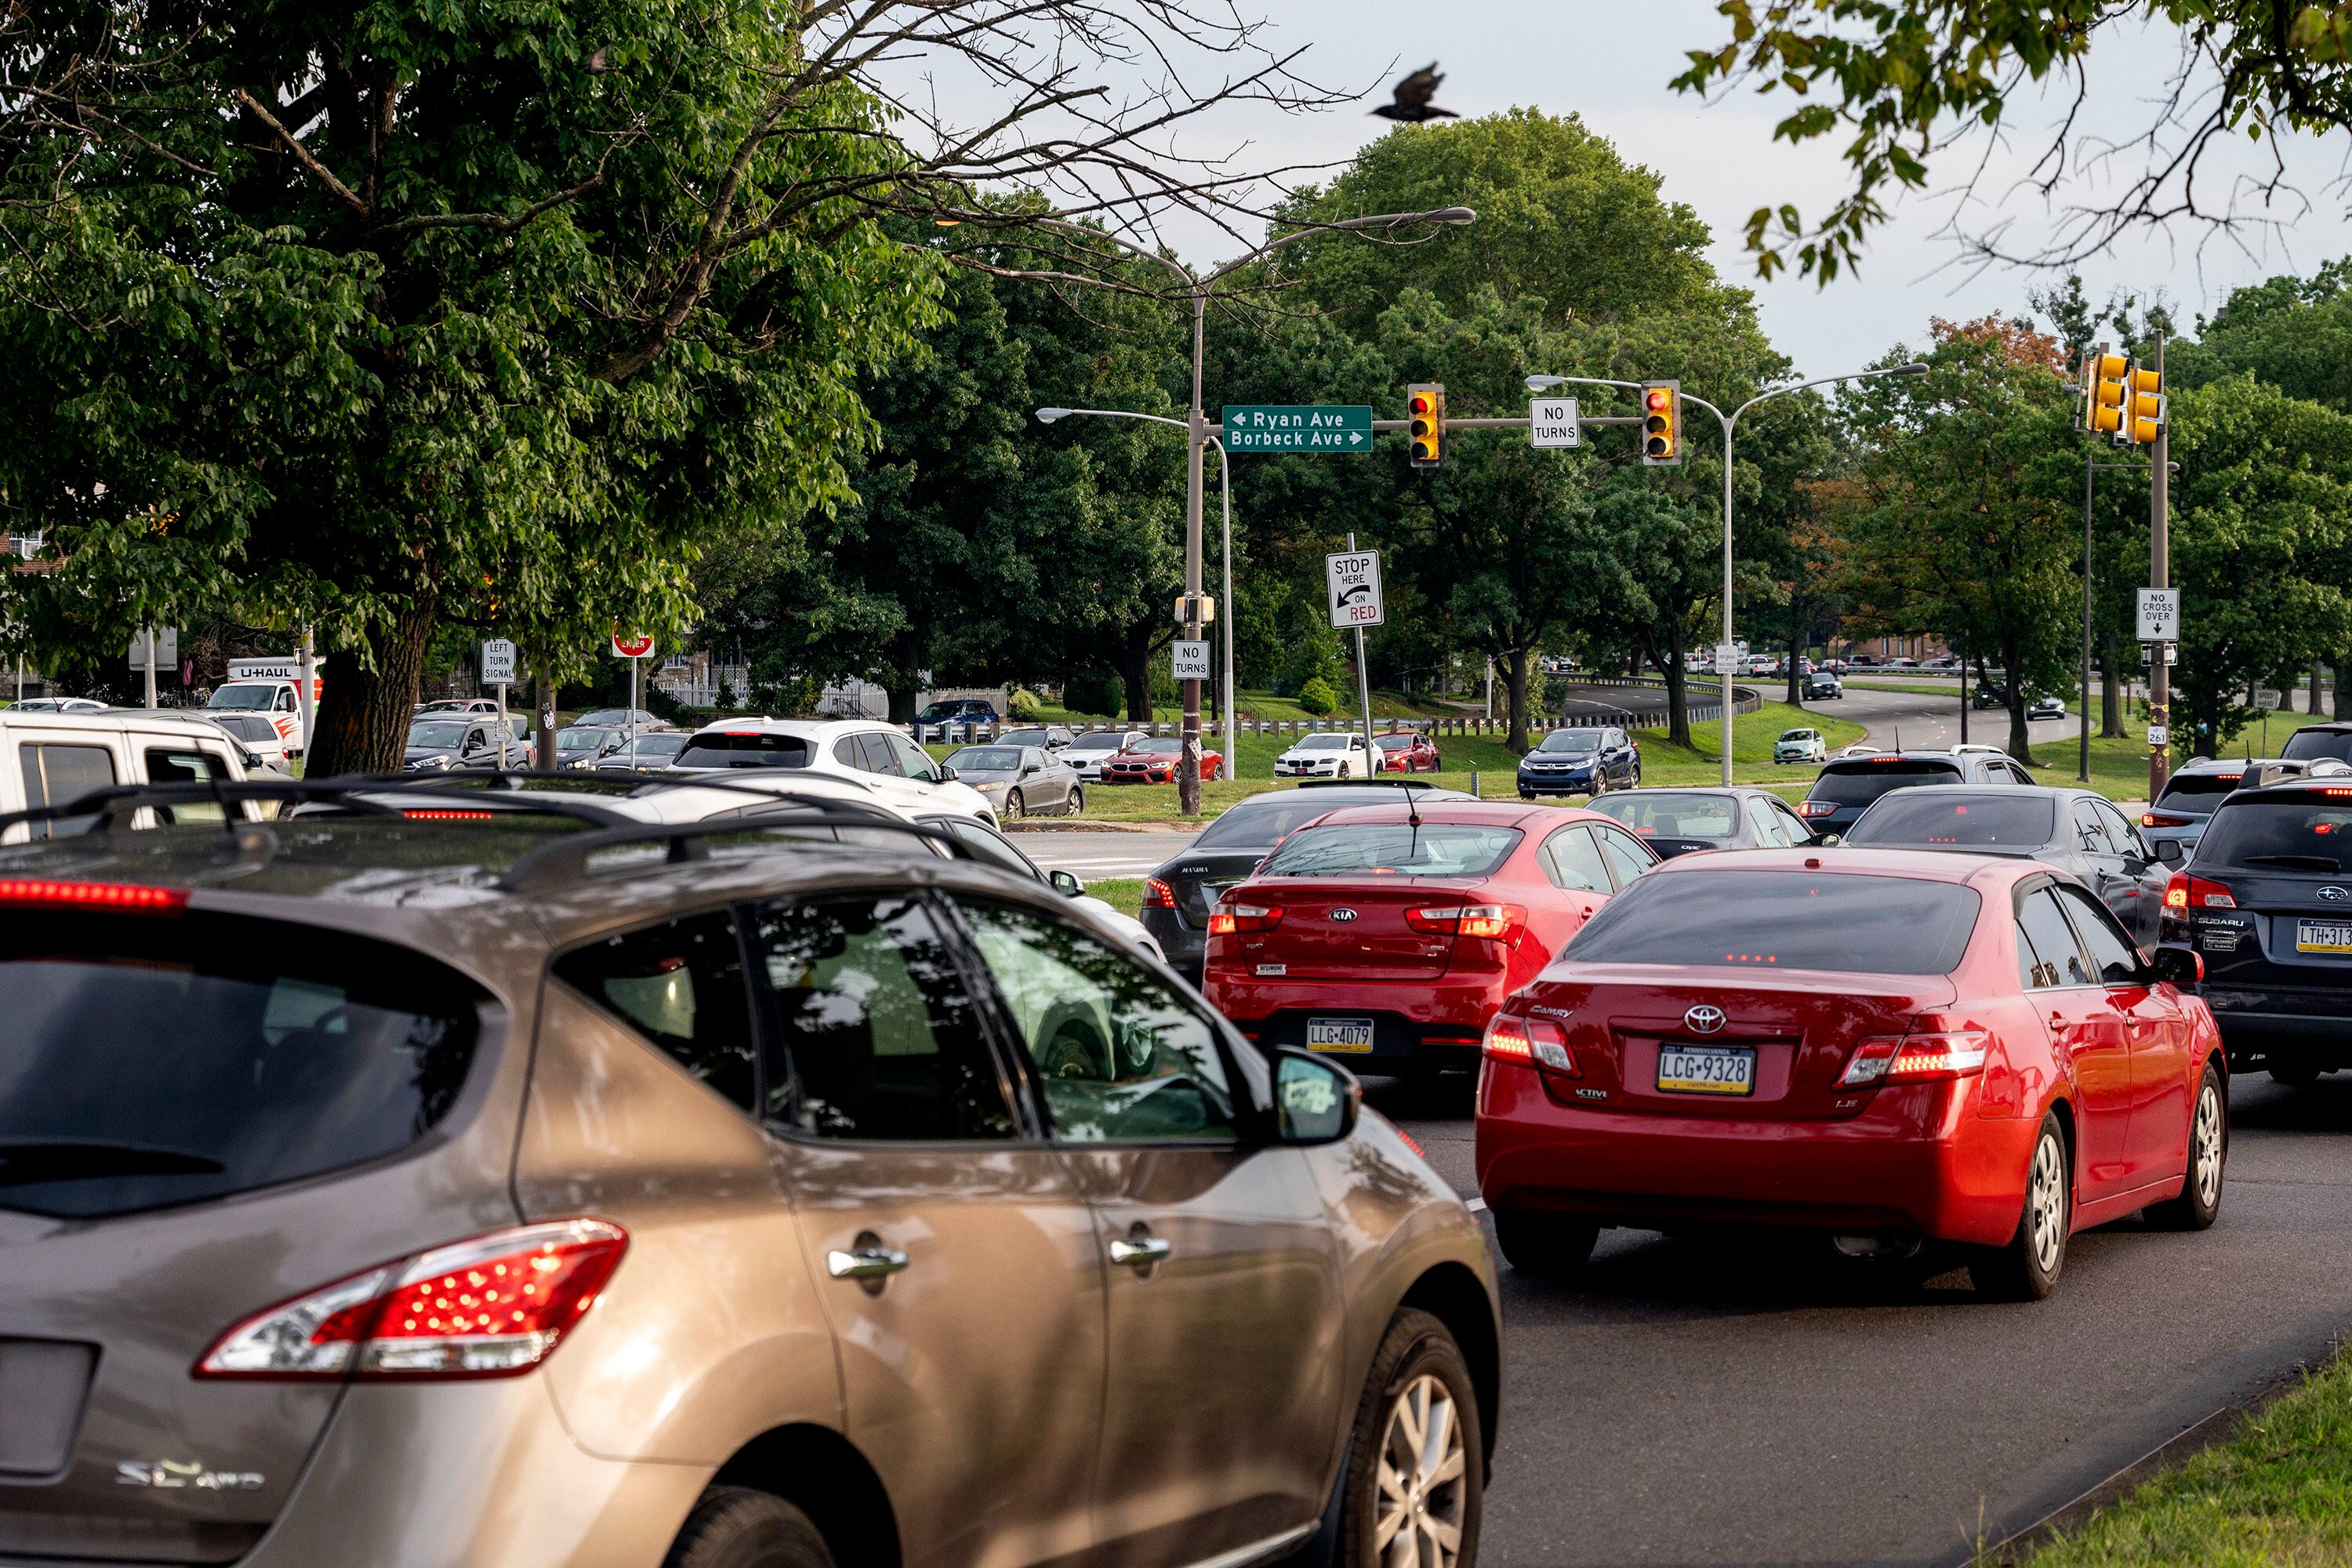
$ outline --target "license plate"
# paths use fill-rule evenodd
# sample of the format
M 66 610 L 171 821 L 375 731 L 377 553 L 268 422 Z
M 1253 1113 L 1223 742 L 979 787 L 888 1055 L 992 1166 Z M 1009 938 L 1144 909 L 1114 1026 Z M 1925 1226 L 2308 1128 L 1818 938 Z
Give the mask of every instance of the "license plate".
M 2352 954 L 2352 922 L 2341 922 L 2305 921 L 2298 922 L 2296 950 L 2303 952 Z
M 1752 1048 L 1706 1047 L 1668 1043 L 1660 1048 L 1656 1085 L 1661 1091 L 1741 1096 L 1752 1095 L 1755 1086 L 1756 1052 Z
M 1369 1018 L 1316 1018 L 1308 1020 L 1307 1037 L 1307 1047 L 1314 1050 L 1353 1053 L 1369 1053 L 1373 1047 L 1373 1021 Z

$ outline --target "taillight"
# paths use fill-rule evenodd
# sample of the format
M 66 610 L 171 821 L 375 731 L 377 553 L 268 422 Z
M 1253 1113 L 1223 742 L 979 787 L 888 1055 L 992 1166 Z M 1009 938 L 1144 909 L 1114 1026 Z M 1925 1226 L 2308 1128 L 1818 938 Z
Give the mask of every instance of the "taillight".
M 1836 809 L 1835 802 L 1809 800 L 1797 803 L 1797 813 L 1802 819 L 1824 816 L 1833 814 Z
M 444 821 L 490 821 L 498 815 L 493 810 L 470 808 L 404 808 L 401 814 L 406 820 Z
M 38 905 L 76 907 L 121 912 L 176 913 L 184 909 L 189 896 L 188 889 L 120 883 L 18 878 L 0 879 L 0 905 L 17 906 Z
M 2168 910 L 2185 910 L 2194 908 L 2233 909 L 2237 907 L 2231 891 L 2224 885 L 2193 876 L 2184 871 L 2173 873 L 2164 896 L 2164 907 Z
M 1874 1037 L 1860 1041 L 1836 1085 L 1842 1089 L 1868 1087 L 1884 1082 L 1914 1082 L 1957 1079 L 1981 1073 L 1989 1052 L 1990 1034 L 1980 1029 L 1930 1027 L 1916 1028 L 1903 1037 Z M 1941 1020 L 1922 1020 L 1932 1026 Z
M 594 1301 L 621 1259 L 628 1239 L 620 1226 L 593 1218 L 514 1227 L 457 1243 L 352 1276 L 255 1315 L 226 1331 L 194 1368 L 196 1377 L 301 1380 L 497 1377 L 520 1374 L 544 1360 Z
M 1505 905 L 1430 907 L 1406 910 L 1405 918 L 1410 929 L 1428 934 L 1457 935 L 1496 940 L 1511 940 L 1525 927 L 1526 912 L 1522 908 Z
M 1158 878 L 1147 878 L 1140 907 L 1175 910 L 1176 904 L 1172 889 L 1169 883 Z
M 1551 1020 L 1498 1014 L 1491 1020 L 1481 1046 L 1484 1055 L 1501 1060 L 1536 1065 L 1547 1070 L 1565 1076 L 1580 1076 L 1562 1027 Z
M 1224 903 L 1211 913 L 1209 930 L 1211 935 L 1259 932 L 1274 930 L 1280 922 L 1285 912 L 1281 908 Z
M 2141 826 L 2148 827 L 2169 827 L 2191 826 L 2194 819 L 2151 811 L 2143 814 L 2140 819 Z

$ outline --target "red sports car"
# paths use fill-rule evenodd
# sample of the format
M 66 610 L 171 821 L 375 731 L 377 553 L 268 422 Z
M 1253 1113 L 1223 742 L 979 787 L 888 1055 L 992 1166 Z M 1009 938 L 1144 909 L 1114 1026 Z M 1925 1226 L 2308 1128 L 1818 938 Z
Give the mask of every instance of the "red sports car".
M 1654 853 L 1623 827 L 1591 812 L 1468 802 L 1361 805 L 1333 811 L 1296 830 L 1210 912 L 1202 988 L 1212 1002 L 1257 1041 L 1345 1054 L 1350 1065 L 1374 1073 L 1414 1074 L 1474 1065 L 1488 1022 L 1512 993 L 1533 979 L 1611 895 L 1656 863 Z
M 1979 1290 L 2017 1300 L 2044 1297 L 2059 1277 L 2070 1234 L 2144 1210 L 2167 1226 L 2204 1229 L 2218 1213 L 2228 1137 L 2226 1062 L 2206 1003 L 2176 988 L 2200 978 L 2202 962 L 2185 948 L 2142 953 L 2095 895 L 2045 864 L 1934 852 L 1777 849 L 1690 855 L 1673 859 L 1606 910 L 1489 1029 L 1475 1118 L 1475 1168 L 1506 1257 L 1517 1267 L 1561 1277 L 1582 1266 L 1601 1227 L 1736 1224 L 1818 1228 L 1853 1252 L 1907 1252 L 1927 1242 L 1964 1244 Z
M 1441 764 L 1440 752 L 1429 736 L 1415 731 L 1401 731 L 1376 735 L 1373 740 L 1380 756 L 1380 772 L 1393 773 L 1437 772 Z
M 1182 742 L 1180 737 L 1144 738 L 1106 759 L 1102 766 L 1102 781 L 1109 784 L 1169 783 L 1174 781 L 1181 764 Z M 1204 780 L 1216 778 L 1221 771 L 1222 753 L 1204 746 L 1201 753 L 1200 776 Z

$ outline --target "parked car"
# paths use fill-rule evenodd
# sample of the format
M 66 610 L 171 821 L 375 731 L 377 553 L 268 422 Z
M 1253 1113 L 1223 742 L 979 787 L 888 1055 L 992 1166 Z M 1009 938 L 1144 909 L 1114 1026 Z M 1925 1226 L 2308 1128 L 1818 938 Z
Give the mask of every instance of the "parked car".
M 2026 715 L 2029 721 L 2065 718 L 2068 713 L 2063 700 L 2055 696 L 2044 696 L 2036 699 L 2030 704 Z
M 1475 1068 L 1486 1024 L 1511 994 L 1533 980 L 1610 897 L 1658 862 L 1655 854 L 1623 826 L 1591 813 L 1482 802 L 1425 805 L 1411 802 L 1339 809 L 1284 838 L 1248 879 L 1226 889 L 1211 914 L 1202 988 L 1212 1002 L 1260 1046 L 1341 1053 L 1367 1071 L 1425 1075 L 1448 1068 Z
M 2103 795 L 2092 790 L 2011 784 L 1893 792 L 1874 802 L 1843 837 L 1846 847 L 1924 849 L 2032 858 L 2065 871 L 2097 895 L 2135 942 L 2152 947 L 2159 942 L 2159 916 L 2170 874 L 2127 817 Z
M 673 726 L 647 710 L 622 708 L 603 708 L 583 712 L 572 720 L 568 727 L 582 728 L 604 728 L 626 730 L 631 727 L 634 714 L 634 728 L 639 732 L 667 730 Z
M 1570 728 L 1553 731 L 1519 760 L 1516 784 L 1521 800 L 1531 800 L 1546 795 L 1600 795 L 1612 788 L 1639 786 L 1641 773 L 1640 751 L 1622 728 Z
M 862 784 L 896 808 L 925 806 L 996 822 L 995 809 L 982 795 L 960 782 L 953 768 L 941 766 L 898 729 L 880 721 L 861 720 L 720 720 L 693 734 L 672 765 L 679 769 L 769 769 L 802 770 Z
M 1768 790 L 1734 785 L 1728 788 L 1653 788 L 1614 793 L 1592 801 L 1591 808 L 1632 830 L 1662 858 L 1704 850 L 1810 846 L 1815 836 L 1780 796 Z
M 95 792 L 135 784 L 245 779 L 245 745 L 215 725 L 202 710 L 146 710 L 107 709 L 95 712 L 58 712 L 13 707 L 0 711 L 0 814 L 67 806 Z M 92 818 L 76 816 L 37 822 L 0 833 L 0 843 L 78 835 L 92 826 Z M 183 822 L 222 822 L 218 805 L 205 805 L 137 811 L 134 825 L 141 827 Z
M 634 741 L 624 740 L 621 744 L 597 759 L 593 765 L 597 771 L 639 772 L 660 771 L 672 767 L 692 736 L 688 731 L 673 730 L 637 734 Z
M 1162 784 L 1173 782 L 1181 765 L 1183 743 L 1180 736 L 1147 737 L 1106 758 L 1101 767 L 1101 781 L 1107 784 Z M 1199 775 L 1202 780 L 1216 778 L 1222 767 L 1222 753 L 1204 745 L 1199 753 Z
M 499 721 L 493 716 L 450 713 L 420 715 L 413 719 L 404 742 L 404 767 L 412 771 L 446 771 L 457 768 L 497 767 L 499 759 Z M 559 733 L 558 765 L 581 765 L 564 747 L 566 736 L 602 736 L 603 731 L 566 731 Z M 509 729 L 509 766 L 529 766 L 528 746 Z
M 2087 889 L 2035 860 L 1871 849 L 1829 855 L 1790 850 L 1674 860 L 1597 915 L 1571 948 L 1493 1022 L 1475 1132 L 1477 1175 L 1506 1258 L 1537 1275 L 1572 1276 L 1588 1258 L 1600 1227 L 1728 1225 L 1797 1227 L 1832 1233 L 1849 1252 L 1905 1256 L 1930 1244 L 1962 1247 L 1979 1290 L 2011 1300 L 2046 1297 L 2060 1277 L 2071 1235 L 2144 1210 L 2161 1226 L 2203 1230 L 2218 1214 L 2227 1143 L 2227 1078 L 2212 1013 L 2192 994 L 2197 955 L 2176 947 L 2147 958 Z
M 1031 879 L 925 851 L 628 826 L 523 827 L 490 823 L 325 816 L 246 856 L 219 854 L 213 836 L 144 834 L 15 850 L 0 962 L 20 1014 L 0 1107 L 10 1268 L 0 1272 L 12 1483 L 0 1488 L 0 1555 L 236 1561 L 246 1568 L 370 1568 L 391 1561 L 608 1568 L 945 1562 L 1055 1563 L 1138 1563 L 1202 1552 L 1246 1562 L 1335 1536 L 1475 1540 L 1499 1398 L 1495 1272 L 1469 1209 L 1332 1059 L 1254 1050 L 1187 989 Z
M 2281 1082 L 2305 1086 L 2323 1073 L 2352 1066 L 2352 779 L 2334 777 L 2291 780 L 2232 793 L 2213 812 L 2189 867 L 2175 872 L 2165 894 L 2165 941 L 2192 946 L 2207 970 L 2200 993 L 2213 1009 L 2233 1068 L 2263 1068 Z
M 919 741 L 950 743 L 965 737 L 968 728 L 974 726 L 996 727 L 1000 720 L 992 702 L 982 699 L 958 699 L 935 701 L 925 706 L 916 716 L 915 724 Z
M 1076 738 L 1075 731 L 1066 727 L 1056 725 L 1007 730 L 994 738 L 997 743 L 1013 745 L 1040 747 L 1054 752 L 1058 752 L 1072 744 Z
M 47 712 L 84 713 L 107 711 L 110 704 L 94 700 L 68 697 L 38 697 L 26 699 L 8 704 L 5 710 L 20 713 Z
M 958 778 L 985 797 L 1000 817 L 1020 818 L 1033 814 L 1077 815 L 1084 809 L 1084 787 L 1076 770 L 1041 747 L 991 743 L 962 747 L 948 755 L 946 765 L 954 769 Z
M 1438 772 L 1443 764 L 1439 750 L 1430 735 L 1415 729 L 1381 733 L 1372 738 L 1378 750 L 1378 771 L 1391 773 Z
M 1380 772 L 1381 763 L 1360 731 L 1324 731 L 1306 735 L 1275 757 L 1272 772 L 1275 778 L 1362 779 Z
M 2223 798 L 2242 787 L 2259 787 L 2285 779 L 2305 776 L 2328 763 L 2283 759 L 2244 760 L 2195 758 L 2170 772 L 2164 788 L 2138 820 L 2143 837 L 2153 848 L 2168 844 L 2176 847 L 2168 863 L 2184 862 L 2193 852 L 2208 821 Z
M 2281 758 L 2292 761 L 2314 762 L 2326 760 L 2352 763 L 2352 722 L 2312 723 L 2297 730 L 2285 740 L 2281 749 Z
M 1854 654 L 1850 656 L 1847 661 L 1847 668 L 1853 669 L 1871 669 L 1878 667 L 1879 662 L 1875 657 L 1865 654 Z
M 438 714 L 467 715 L 476 714 L 496 715 L 499 706 L 494 699 L 485 698 L 465 699 L 451 698 L 421 701 L 415 705 L 413 711 L 415 717 Z
M 1826 763 L 1796 811 L 1820 838 L 1843 835 L 1873 802 L 1890 791 L 1905 788 L 1969 784 L 2034 783 L 2022 767 L 2001 752 L 1987 751 L 1856 752 L 1850 747 Z
M 1844 694 L 1843 683 L 1837 675 L 1824 668 L 1810 673 L 1803 678 L 1801 687 L 1801 695 L 1803 700 L 1841 700 Z
M 1138 730 L 1090 731 L 1078 736 L 1062 753 L 1062 759 L 1074 768 L 1084 783 L 1101 783 L 1103 764 L 1113 755 L 1126 751 L 1150 738 L 1148 731 Z
M 591 770 L 599 766 L 604 760 L 622 748 L 629 739 L 628 732 L 621 728 L 586 725 L 575 723 L 559 730 L 555 736 L 555 766 L 560 769 Z
M 1818 729 L 1802 727 L 1785 731 L 1774 741 L 1773 763 L 1826 763 L 1828 754 L 1825 740 Z

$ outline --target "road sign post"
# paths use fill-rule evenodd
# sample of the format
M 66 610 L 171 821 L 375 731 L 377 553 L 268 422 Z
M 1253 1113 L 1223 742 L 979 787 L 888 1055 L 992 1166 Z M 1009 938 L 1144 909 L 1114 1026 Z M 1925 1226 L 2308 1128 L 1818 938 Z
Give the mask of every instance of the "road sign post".
M 635 763 L 635 715 L 639 703 L 639 661 L 650 655 L 654 649 L 654 638 L 643 634 L 623 634 L 616 627 L 612 643 L 614 654 L 630 660 L 630 681 L 628 707 L 625 733 L 632 767 Z
M 509 688 L 514 679 L 517 658 L 516 646 L 510 639 L 494 638 L 485 640 L 480 648 L 480 669 L 483 682 L 497 688 L 499 742 L 499 769 L 502 773 L 508 767 L 509 728 Z
M 1384 605 L 1378 552 L 1357 552 L 1352 530 L 1348 536 L 1348 552 L 1327 555 L 1327 599 L 1333 626 L 1354 628 L 1360 699 L 1370 765 L 1377 766 L 1369 694 L 1369 680 L 1364 632 L 1367 626 L 1384 624 Z
M 1370 405 L 1226 405 L 1223 411 L 1223 440 L 1227 451 L 1335 453 L 1369 453 L 1373 447 L 1373 411 Z

